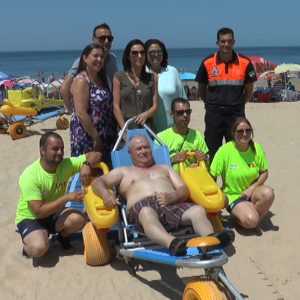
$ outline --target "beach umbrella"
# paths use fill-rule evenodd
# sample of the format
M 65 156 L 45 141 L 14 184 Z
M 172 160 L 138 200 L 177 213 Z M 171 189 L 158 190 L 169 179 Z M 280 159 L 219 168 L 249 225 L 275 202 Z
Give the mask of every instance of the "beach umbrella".
M 12 88 L 14 84 L 14 80 L 10 79 L 3 79 L 5 80 L 0 80 L 0 86 L 3 85 L 7 88 Z
M 265 59 L 261 57 L 255 56 L 249 56 L 249 58 L 254 67 L 255 70 L 257 74 L 259 74 L 269 70 L 274 70 L 274 69 L 276 66 L 276 64 L 269 60 Z
M 183 72 L 185 73 L 180 73 L 180 77 L 182 81 L 187 81 L 191 80 L 189 81 L 195 80 L 196 76 L 196 74 L 191 72 Z
M 273 70 L 268 70 L 270 71 L 266 71 L 258 75 L 258 79 L 272 80 L 279 80 L 281 79 L 279 75 L 274 73 L 276 72 Z
M 1 71 L 0 72 L 0 80 L 8 79 L 10 77 L 8 75 Z
M 300 72 L 300 65 L 298 64 L 290 64 L 292 63 L 284 64 L 284 63 L 282 64 L 277 66 L 274 71 L 275 71 L 276 74 L 292 72 Z

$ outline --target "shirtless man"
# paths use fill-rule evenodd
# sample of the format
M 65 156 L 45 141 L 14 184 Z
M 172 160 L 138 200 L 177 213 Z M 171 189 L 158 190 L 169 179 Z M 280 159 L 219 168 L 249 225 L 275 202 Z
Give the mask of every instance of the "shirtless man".
M 132 138 L 129 143 L 129 152 L 132 158 L 133 166 L 117 168 L 95 180 L 92 185 L 95 194 L 102 197 L 106 207 L 110 208 L 114 207 L 119 203 L 113 194 L 108 191 L 114 186 L 119 186 L 119 194 L 127 199 L 129 221 L 142 229 L 150 239 L 168 248 L 172 255 L 184 255 L 186 252 L 186 241 L 176 238 L 166 231 L 170 229 L 175 229 L 181 225 L 192 225 L 195 233 L 201 236 L 213 235 L 213 226 L 207 218 L 204 208 L 200 206 L 186 201 L 189 196 L 189 191 L 185 184 L 180 177 L 171 167 L 164 165 L 156 165 L 153 158 L 150 145 L 146 137 L 141 134 Z M 233 241 L 234 235 L 232 231 L 224 231 L 216 235 L 220 240 L 223 247 L 227 246 Z

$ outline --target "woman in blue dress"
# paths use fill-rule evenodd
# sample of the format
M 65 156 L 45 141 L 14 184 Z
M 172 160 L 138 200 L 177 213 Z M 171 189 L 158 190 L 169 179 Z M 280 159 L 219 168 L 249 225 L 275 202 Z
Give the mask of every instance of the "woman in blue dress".
M 80 58 L 79 67 L 76 75 L 71 87 L 73 112 L 71 119 L 70 129 L 71 143 L 71 156 L 77 156 L 92 151 L 98 151 L 102 153 L 102 161 L 110 164 L 110 154 L 117 136 L 116 123 L 113 115 L 112 96 L 107 83 L 104 66 L 105 58 L 105 52 L 103 47 L 96 45 L 88 45 L 83 50 Z
M 181 82 L 178 71 L 175 67 L 168 65 L 168 53 L 164 44 L 164 43 L 157 39 L 148 39 L 145 43 L 147 58 L 147 63 L 148 71 L 158 76 L 158 108 L 156 113 L 153 117 L 153 120 L 155 131 L 158 132 L 165 130 L 173 125 L 173 120 L 170 114 L 171 110 L 171 105 L 172 101 L 176 98 L 182 98 L 187 99 L 187 96 Z

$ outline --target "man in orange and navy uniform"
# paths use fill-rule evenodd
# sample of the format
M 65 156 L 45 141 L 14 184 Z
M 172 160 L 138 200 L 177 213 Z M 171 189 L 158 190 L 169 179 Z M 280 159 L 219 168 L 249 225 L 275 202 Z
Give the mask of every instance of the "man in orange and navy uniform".
M 196 78 L 198 85 L 198 91 L 199 95 L 204 102 L 206 111 L 205 116 L 205 140 L 209 149 L 210 162 L 221 145 L 224 137 L 226 142 L 232 139 L 231 129 L 232 125 L 237 117 L 245 116 L 245 104 L 252 99 L 253 93 L 253 84 L 257 79 L 253 66 L 248 58 L 235 52 L 233 48 L 235 42 L 233 29 L 228 28 L 221 28 L 217 34 L 217 45 L 220 47 L 218 52 L 209 56 L 203 60 L 199 68 Z

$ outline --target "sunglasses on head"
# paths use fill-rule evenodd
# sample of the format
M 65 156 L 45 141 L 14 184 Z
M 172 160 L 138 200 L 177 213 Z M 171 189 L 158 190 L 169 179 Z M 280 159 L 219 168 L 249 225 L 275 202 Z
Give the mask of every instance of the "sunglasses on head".
M 130 54 L 133 56 L 138 56 L 140 54 L 142 56 L 146 55 L 145 54 L 145 51 L 143 50 L 141 51 L 130 51 Z
M 112 35 L 104 35 L 97 37 L 95 36 L 96 39 L 100 42 L 105 42 L 106 38 L 109 42 L 112 42 L 114 38 Z
M 249 135 L 253 133 L 253 129 L 249 128 L 248 129 L 244 129 L 236 130 L 236 132 L 238 136 Z
M 163 51 L 161 50 L 153 50 L 149 51 L 149 56 L 152 57 L 158 57 L 163 56 Z
M 185 110 L 176 110 L 175 113 L 180 116 L 183 116 L 185 112 L 187 115 L 190 115 L 192 111 L 192 109 L 187 109 Z

